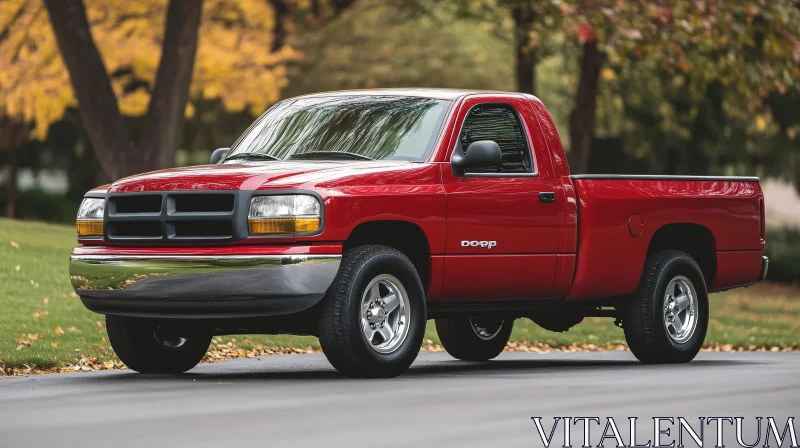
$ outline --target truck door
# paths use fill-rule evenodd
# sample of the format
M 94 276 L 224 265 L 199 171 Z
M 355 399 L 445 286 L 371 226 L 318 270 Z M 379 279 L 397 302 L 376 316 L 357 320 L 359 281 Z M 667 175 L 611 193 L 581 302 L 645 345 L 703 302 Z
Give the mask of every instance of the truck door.
M 442 167 L 442 178 L 447 197 L 447 234 L 444 275 L 440 300 L 494 300 L 547 298 L 552 290 L 556 270 L 559 221 L 563 207 L 563 196 L 549 165 L 550 161 L 543 139 L 530 137 L 540 129 L 535 117 L 521 115 L 531 113 L 526 98 L 521 96 L 478 96 L 466 98 L 459 111 L 454 135 Z M 499 144 L 502 154 L 501 166 L 466 171 L 462 176 L 455 175 L 449 163 L 453 150 L 466 151 L 470 144 L 482 140 L 491 140 Z

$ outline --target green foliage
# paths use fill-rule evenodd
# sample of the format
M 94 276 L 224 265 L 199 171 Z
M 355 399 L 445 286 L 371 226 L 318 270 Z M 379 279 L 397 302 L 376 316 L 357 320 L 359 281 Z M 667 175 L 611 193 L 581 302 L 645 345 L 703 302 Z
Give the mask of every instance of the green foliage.
M 290 69 L 289 86 L 284 90 L 285 96 L 318 91 L 349 89 L 391 87 L 441 87 L 513 90 L 513 55 L 507 43 L 478 22 L 465 20 L 454 20 L 444 7 L 436 7 L 431 14 L 416 16 L 406 14 L 394 3 L 381 0 L 361 0 L 320 31 L 299 36 L 296 45 L 306 54 L 302 63 Z

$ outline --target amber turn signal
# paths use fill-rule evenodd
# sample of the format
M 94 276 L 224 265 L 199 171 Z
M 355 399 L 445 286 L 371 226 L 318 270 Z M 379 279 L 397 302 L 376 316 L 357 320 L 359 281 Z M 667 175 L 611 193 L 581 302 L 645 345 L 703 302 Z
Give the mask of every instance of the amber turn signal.
M 77 220 L 76 225 L 77 235 L 80 237 L 86 237 L 103 236 L 103 220 Z
M 251 235 L 269 235 L 292 234 L 313 232 L 319 229 L 320 225 L 320 219 L 316 217 L 281 217 L 279 218 L 250 218 L 248 222 L 249 224 L 249 231 Z

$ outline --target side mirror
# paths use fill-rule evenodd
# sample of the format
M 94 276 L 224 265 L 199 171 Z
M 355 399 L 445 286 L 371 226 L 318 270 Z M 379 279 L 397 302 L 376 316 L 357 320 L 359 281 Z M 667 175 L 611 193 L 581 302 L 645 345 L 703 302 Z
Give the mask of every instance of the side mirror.
M 463 176 L 469 169 L 482 168 L 501 165 L 502 161 L 502 155 L 500 147 L 496 142 L 489 140 L 484 140 L 471 143 L 465 153 L 461 154 L 460 148 L 455 149 L 450 160 L 454 174 L 458 176 Z
M 220 162 L 227 154 L 230 150 L 230 148 L 219 148 L 212 152 L 210 159 L 210 164 L 216 164 Z

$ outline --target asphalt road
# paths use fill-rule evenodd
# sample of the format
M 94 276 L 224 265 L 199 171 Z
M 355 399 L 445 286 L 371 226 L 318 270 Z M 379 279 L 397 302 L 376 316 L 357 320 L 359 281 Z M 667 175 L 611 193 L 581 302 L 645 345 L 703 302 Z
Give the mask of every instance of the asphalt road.
M 184 376 L 146 376 L 124 371 L 47 375 L 0 379 L 0 447 L 58 446 L 149 447 L 297 446 L 320 447 L 484 447 L 543 446 L 531 417 L 540 415 L 548 432 L 555 416 L 597 416 L 604 426 L 613 416 L 628 444 L 628 416 L 640 417 L 637 438 L 641 444 L 653 436 L 652 416 L 685 417 L 694 423 L 699 416 L 745 416 L 746 438 L 755 438 L 756 416 L 774 416 L 781 427 L 800 410 L 800 353 L 701 353 L 692 364 L 673 366 L 643 366 L 626 352 L 574 353 L 506 353 L 487 365 L 454 361 L 443 353 L 423 352 L 407 374 L 389 380 L 356 380 L 341 378 L 320 355 L 285 355 L 201 365 Z M 574 448 L 582 446 L 581 422 L 570 430 Z M 733 429 L 725 427 L 725 445 L 737 447 Z M 714 446 L 715 428 L 706 427 L 706 446 Z M 592 427 L 591 442 L 596 447 L 603 427 Z M 562 427 L 558 425 L 553 448 L 563 445 Z M 614 440 L 606 440 L 605 446 L 614 447 Z

